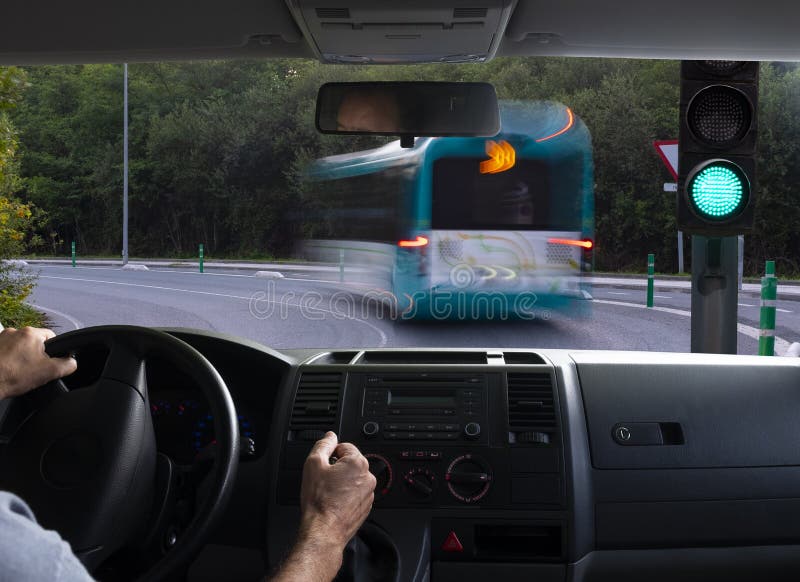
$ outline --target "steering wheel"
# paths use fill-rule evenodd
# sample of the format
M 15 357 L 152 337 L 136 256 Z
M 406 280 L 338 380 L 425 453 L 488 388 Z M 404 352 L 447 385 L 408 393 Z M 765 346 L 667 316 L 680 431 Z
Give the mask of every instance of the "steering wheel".
M 217 446 L 213 466 L 204 488 L 207 495 L 175 542 L 140 579 L 160 580 L 186 566 L 203 546 L 222 514 L 233 490 L 239 454 L 238 423 L 234 404 L 224 381 L 206 358 L 190 345 L 162 331 L 133 326 L 103 326 L 72 331 L 48 340 L 45 350 L 51 356 L 75 355 L 79 362 L 82 350 L 104 348 L 109 352 L 99 379 L 89 386 L 69 391 L 61 380 L 33 392 L 43 402 L 11 436 L 0 459 L 0 488 L 16 493 L 30 505 L 42 526 L 57 530 L 91 572 L 118 550 L 137 546 L 154 528 L 154 515 L 164 514 L 167 489 L 163 467 L 157 472 L 157 454 L 144 365 L 149 355 L 158 354 L 186 373 L 206 397 L 213 415 Z M 172 464 L 168 461 L 166 473 L 170 473 Z

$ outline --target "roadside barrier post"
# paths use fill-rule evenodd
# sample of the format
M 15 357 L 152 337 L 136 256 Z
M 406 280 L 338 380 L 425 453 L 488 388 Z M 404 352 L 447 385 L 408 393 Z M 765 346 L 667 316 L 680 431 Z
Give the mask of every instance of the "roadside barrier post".
M 647 307 L 654 307 L 654 254 L 650 253 L 652 254 L 648 254 L 647 265 L 648 270 L 647 291 Z
M 344 282 L 344 249 L 340 249 L 339 254 L 339 278 L 340 282 Z
M 760 332 L 759 337 L 759 345 L 758 354 L 764 356 L 774 356 L 776 312 L 777 284 L 777 279 L 775 275 L 775 265 L 774 261 L 766 261 L 765 275 L 761 280 Z
M 76 245 L 75 241 L 71 241 L 71 259 L 72 267 L 75 268 L 76 266 Z
M 199 244 L 199 272 L 202 273 L 204 272 L 204 246 L 201 242 L 201 244 Z

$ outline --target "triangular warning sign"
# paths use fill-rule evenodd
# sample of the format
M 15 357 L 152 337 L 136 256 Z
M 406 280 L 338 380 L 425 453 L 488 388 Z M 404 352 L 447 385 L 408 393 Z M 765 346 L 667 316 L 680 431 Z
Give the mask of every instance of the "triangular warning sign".
M 454 531 L 450 531 L 446 539 L 442 545 L 441 549 L 446 552 L 462 552 L 464 548 L 462 544 Z
M 655 141 L 654 145 L 660 157 L 676 181 L 678 180 L 678 167 L 679 145 L 678 140 L 662 140 L 660 141 Z

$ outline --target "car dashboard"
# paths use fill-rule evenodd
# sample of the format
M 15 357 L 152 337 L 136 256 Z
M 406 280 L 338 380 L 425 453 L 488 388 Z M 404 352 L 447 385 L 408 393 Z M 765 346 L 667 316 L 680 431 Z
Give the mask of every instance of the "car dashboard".
M 691 354 L 549 350 L 403 350 L 309 352 L 289 377 L 272 439 L 281 452 L 273 461 L 269 546 L 276 556 L 282 551 L 278 524 L 294 521 L 302 460 L 318 430 L 332 429 L 362 449 L 379 481 L 371 519 L 397 547 L 400 580 L 471 581 L 497 576 L 504 580 L 710 580 L 795 579 L 800 571 L 798 505 L 800 451 L 797 447 L 800 361 L 787 359 Z
M 263 492 L 250 492 L 251 500 L 264 503 L 263 543 L 267 564 L 278 564 L 290 546 L 299 517 L 298 496 L 303 461 L 313 442 L 328 429 L 360 447 L 379 483 L 369 523 L 385 535 L 368 539 L 374 554 L 397 571 L 374 575 L 373 579 L 400 580 L 468 581 L 497 576 L 505 580 L 710 580 L 795 579 L 800 569 L 800 429 L 800 359 L 604 351 L 456 349 L 270 351 L 276 374 L 273 383 L 249 380 L 250 390 L 275 391 L 270 425 L 258 430 L 269 454 L 260 461 L 267 475 Z M 232 519 L 238 529 L 252 517 L 244 513 Z
M 165 330 L 196 347 L 217 368 L 235 398 L 243 443 L 235 491 L 214 538 L 190 569 L 188 580 L 255 579 L 280 564 L 292 543 L 299 520 L 299 494 L 303 462 L 313 443 L 328 429 L 358 446 L 367 457 L 378 483 L 372 512 L 355 548 L 344 554 L 349 572 L 368 572 L 371 580 L 411 581 L 532 580 L 795 580 L 800 568 L 800 360 L 790 358 L 600 351 L 493 349 L 272 350 L 253 342 L 211 332 Z M 200 393 L 166 362 L 148 362 L 148 383 L 159 451 L 190 465 L 213 445 L 212 421 Z

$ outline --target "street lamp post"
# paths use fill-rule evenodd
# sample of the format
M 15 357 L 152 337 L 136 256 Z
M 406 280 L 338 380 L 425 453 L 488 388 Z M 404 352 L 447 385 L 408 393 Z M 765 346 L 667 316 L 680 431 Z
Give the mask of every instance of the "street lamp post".
M 122 261 L 123 265 L 127 265 L 129 256 L 128 253 L 128 66 L 126 62 L 124 65 L 124 131 L 123 154 L 124 158 L 123 165 L 123 238 Z

